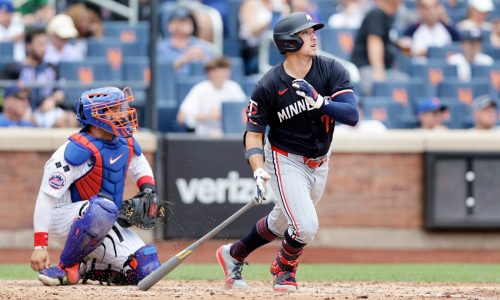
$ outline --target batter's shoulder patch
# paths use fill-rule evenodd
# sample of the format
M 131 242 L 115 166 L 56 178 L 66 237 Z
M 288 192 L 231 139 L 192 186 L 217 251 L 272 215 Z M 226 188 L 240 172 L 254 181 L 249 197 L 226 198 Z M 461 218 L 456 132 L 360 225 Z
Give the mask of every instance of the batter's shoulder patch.
M 54 172 L 50 174 L 48 180 L 48 185 L 52 188 L 58 190 L 64 187 L 66 182 L 66 178 L 63 173 L 59 172 Z

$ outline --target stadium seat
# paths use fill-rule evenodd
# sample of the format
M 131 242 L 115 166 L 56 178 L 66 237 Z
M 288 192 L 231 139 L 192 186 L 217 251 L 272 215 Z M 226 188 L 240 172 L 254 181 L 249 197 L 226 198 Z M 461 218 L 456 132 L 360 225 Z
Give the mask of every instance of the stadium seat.
M 149 40 L 149 23 L 145 21 L 138 22 L 137 24 L 132 25 L 126 21 L 107 21 L 103 23 L 104 37 L 109 37 L 118 39 L 124 43 L 129 43 L 142 42 L 147 44 Z
M 489 94 L 490 90 L 489 84 L 483 80 L 479 79 L 475 79 L 468 82 L 459 82 L 453 79 L 444 79 L 438 88 L 438 97 L 443 98 L 452 98 L 457 99 L 465 104 L 470 105 L 475 97 L 485 94 Z
M 254 75 L 246 76 L 244 81 L 242 85 L 243 91 L 244 91 L 246 95 L 250 97 L 252 93 L 255 88 L 256 84 L 257 84 L 261 77 L 261 75 L 257 74 Z
M 329 53 L 339 57 L 343 59 L 350 60 L 351 53 L 354 46 L 355 36 L 357 30 L 353 29 L 344 29 L 330 28 L 326 27 L 319 31 L 320 37 L 320 41 L 321 49 Z
M 66 108 L 75 109 L 75 104 L 78 100 L 83 92 L 88 89 L 92 88 L 94 86 L 81 86 L 79 87 L 67 87 L 63 88 L 65 95 L 64 105 Z
M 167 61 L 159 61 L 157 67 L 158 75 L 156 87 L 157 101 L 160 102 L 171 102 L 177 104 L 177 76 L 175 72 L 171 62 Z
M 485 46 L 484 45 L 483 50 L 484 53 L 490 55 L 496 62 L 499 58 L 500 60 L 500 48 L 496 48 L 491 46 Z
M 410 108 L 405 108 L 400 105 L 389 98 L 385 97 L 363 97 L 362 100 L 363 106 L 363 110 L 366 119 L 380 120 L 388 128 L 411 128 L 415 126 L 415 118 L 413 113 Z
M 314 1 L 317 7 L 317 11 L 319 16 L 320 21 L 324 22 L 325 24 L 328 20 L 328 19 L 332 14 L 337 13 L 337 7 L 336 3 L 339 1 L 325 0 L 316 0 Z
M 386 97 L 392 99 L 393 103 L 397 103 L 401 106 L 406 107 L 412 107 L 411 103 L 413 103 L 417 97 L 429 96 L 430 90 L 425 88 L 421 80 L 416 79 L 411 82 L 375 82 L 373 89 L 373 97 Z
M 241 3 L 241 0 L 228 0 L 228 24 L 227 29 L 228 27 L 228 33 L 224 35 L 229 39 L 233 41 L 238 41 L 239 37 L 239 11 Z
M 108 57 L 112 53 L 111 51 L 117 52 L 124 57 L 128 57 L 147 56 L 148 54 L 147 48 L 148 46 L 147 44 L 138 42 L 132 43 L 123 43 L 117 39 L 89 39 L 88 44 L 88 51 L 87 55 L 90 57 Z
M 461 47 L 459 43 L 452 43 L 454 44 L 448 46 L 442 47 L 429 47 L 428 50 L 427 57 L 430 59 L 439 59 L 444 60 L 449 56 L 453 54 L 461 52 Z
M 496 63 L 492 66 L 476 65 L 471 65 L 471 72 L 472 78 L 477 79 L 481 78 L 490 82 L 491 94 L 497 96 L 500 92 L 500 63 Z
M 151 77 L 150 69 L 149 64 L 149 59 L 146 57 L 139 57 L 133 60 L 128 60 L 124 62 L 123 67 L 123 79 L 126 81 L 130 81 L 141 82 L 146 85 L 150 83 Z
M 14 46 L 13 42 L 5 41 L 1 42 L 0 43 L 0 56 L 3 57 L 10 57 L 12 60 L 13 56 Z
M 207 79 L 203 76 L 191 76 L 189 77 L 182 77 L 178 78 L 177 83 L 177 100 L 179 105 L 182 103 L 189 92 L 193 87 L 195 85 L 200 82 Z
M 103 58 L 88 58 L 84 61 L 80 62 L 61 62 L 59 65 L 59 69 L 60 77 L 71 81 L 73 80 L 78 81 L 82 84 L 91 84 L 96 81 L 116 81 L 118 82 L 122 80 L 122 73 L 121 66 L 117 69 L 113 67 Z
M 158 121 L 158 130 L 161 132 L 186 132 L 187 128 L 184 126 L 177 123 L 176 118 L 178 112 L 179 106 L 173 103 L 160 103 L 157 107 L 157 111 L 158 115 L 157 119 Z
M 246 114 L 246 108 L 249 103 L 245 101 L 243 102 L 222 102 L 222 127 L 224 134 L 232 133 L 236 133 L 240 134 L 244 132 L 247 119 Z
M 414 63 L 411 65 L 410 74 L 412 78 L 418 78 L 422 79 L 426 83 L 431 85 L 435 87 L 441 83 L 444 78 L 458 78 L 457 66 L 453 65 L 447 64 L 445 60 L 429 60 L 428 64 L 418 64 Z

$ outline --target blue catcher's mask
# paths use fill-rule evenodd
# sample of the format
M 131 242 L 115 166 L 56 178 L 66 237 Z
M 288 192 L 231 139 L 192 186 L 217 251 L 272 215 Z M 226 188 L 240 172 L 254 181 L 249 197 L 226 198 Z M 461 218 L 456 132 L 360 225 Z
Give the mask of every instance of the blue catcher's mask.
M 134 100 L 130 88 L 125 88 L 121 90 L 115 87 L 102 87 L 104 88 L 92 89 L 84 92 L 76 103 L 76 107 L 77 119 L 84 125 L 92 125 L 98 127 L 119 137 L 129 137 L 136 133 L 139 129 L 136 109 L 129 107 L 129 103 Z

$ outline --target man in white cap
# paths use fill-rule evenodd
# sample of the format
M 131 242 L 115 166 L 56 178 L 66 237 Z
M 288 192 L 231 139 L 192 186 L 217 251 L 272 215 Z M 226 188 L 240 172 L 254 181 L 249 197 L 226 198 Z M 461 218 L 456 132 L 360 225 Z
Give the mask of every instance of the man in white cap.
M 47 27 L 47 32 L 50 37 L 50 42 L 47 46 L 46 53 L 44 59 L 47 62 L 56 65 L 63 61 L 82 61 L 85 56 L 85 51 L 80 47 L 76 45 L 68 43 L 69 40 L 77 37 L 78 33 L 73 21 L 68 15 L 63 14 L 59 14 L 51 20 Z
M 457 26 L 459 30 L 470 30 L 476 28 L 481 30 L 490 31 L 491 29 L 491 23 L 487 19 L 489 13 L 493 11 L 495 7 L 492 0 L 468 0 L 469 13 L 468 18 L 458 23 Z

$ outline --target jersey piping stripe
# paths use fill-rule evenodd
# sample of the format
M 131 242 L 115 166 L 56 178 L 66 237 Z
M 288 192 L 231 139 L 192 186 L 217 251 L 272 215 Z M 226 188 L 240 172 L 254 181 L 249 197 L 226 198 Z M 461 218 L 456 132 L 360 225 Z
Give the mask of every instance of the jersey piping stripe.
M 351 89 L 345 89 L 347 90 L 342 90 L 335 93 L 331 95 L 331 97 L 332 99 L 339 95 L 350 92 L 351 93 L 353 93 L 353 90 Z
M 273 162 L 275 166 L 275 173 L 277 177 L 278 187 L 283 205 L 287 214 L 291 220 L 293 226 L 295 230 L 295 236 L 298 237 L 299 235 L 299 231 L 297 225 L 293 216 L 288 206 L 288 205 L 283 188 L 280 169 L 278 158 L 279 153 L 275 151 L 272 151 L 273 155 Z

